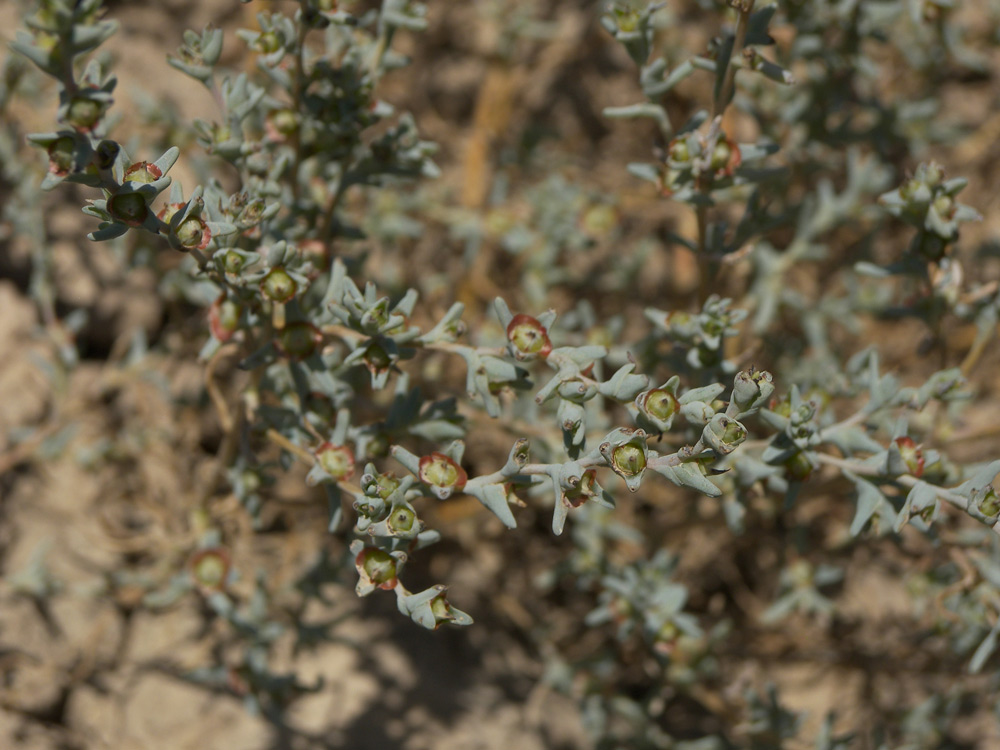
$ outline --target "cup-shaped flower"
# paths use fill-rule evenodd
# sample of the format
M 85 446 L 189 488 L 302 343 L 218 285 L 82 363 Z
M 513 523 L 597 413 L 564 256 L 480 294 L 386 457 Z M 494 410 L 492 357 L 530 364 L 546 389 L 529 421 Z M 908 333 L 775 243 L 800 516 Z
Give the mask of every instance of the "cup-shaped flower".
M 723 414 L 715 414 L 704 428 L 702 434 L 702 439 L 706 445 L 720 455 L 727 455 L 732 452 L 742 443 L 746 440 L 748 433 L 746 429 L 739 421 L 730 418 Z
M 111 195 L 106 202 L 107 211 L 115 221 L 133 227 L 141 227 L 146 221 L 150 214 L 148 200 L 145 194 L 132 191 L 122 191 Z
M 546 358 L 553 348 L 546 328 L 537 318 L 524 314 L 518 314 L 513 317 L 507 326 L 506 332 L 509 344 L 508 348 L 512 355 L 519 360 L 530 360 L 538 357 Z
M 213 336 L 221 342 L 226 342 L 231 338 L 238 328 L 242 310 L 240 305 L 222 295 L 211 305 L 208 312 L 210 329 Z
M 575 487 L 569 488 L 563 490 L 563 496 L 568 503 L 573 507 L 578 507 L 589 499 L 598 495 L 603 491 L 597 483 L 596 473 L 596 469 L 589 469 L 583 473 Z
M 814 463 L 809 457 L 807 451 L 796 451 L 789 456 L 783 463 L 789 478 L 798 481 L 805 481 L 810 477 L 814 468 Z
M 437 585 L 418 593 L 398 595 L 397 605 L 400 612 L 410 617 L 418 624 L 426 628 L 434 630 L 444 624 L 450 624 L 463 626 L 472 624 L 472 618 L 466 613 L 452 606 L 447 598 L 447 588 L 442 585 Z
M 739 372 L 735 377 L 732 398 L 730 404 L 729 415 L 738 418 L 763 406 L 768 402 L 775 389 L 772 376 L 769 372 L 752 368 Z
M 49 172 L 54 175 L 62 177 L 68 175 L 73 169 L 76 162 L 77 143 L 75 138 L 69 135 L 65 135 L 54 139 L 48 146 L 47 151 L 49 158 Z
M 132 164 L 125 170 L 124 177 L 124 181 L 148 184 L 152 183 L 163 177 L 163 170 L 155 164 L 145 161 L 140 161 Z
M 710 167 L 715 177 L 730 177 L 740 165 L 742 160 L 741 152 L 738 144 L 722 134 L 712 150 L 710 162 Z
M 641 418 L 640 424 L 648 422 L 642 426 L 658 432 L 667 432 L 671 427 L 676 415 L 680 410 L 680 405 L 677 395 L 677 387 L 679 382 L 678 378 L 672 378 L 662 386 L 642 392 L 634 399 Z
M 435 452 L 427 456 L 422 457 L 419 462 L 419 479 L 429 486 L 433 494 L 440 499 L 445 499 L 449 497 L 455 492 L 460 492 L 465 486 L 468 480 L 467 472 L 454 460 L 441 452 Z
M 1000 498 L 992 484 L 974 492 L 972 500 L 980 513 L 987 518 L 997 517 L 1000 513 Z
M 619 428 L 607 436 L 599 447 L 599 451 L 611 469 L 623 479 L 630 491 L 634 492 L 638 490 L 648 461 L 648 449 L 646 443 L 646 433 L 641 429 Z
M 260 288 L 265 297 L 276 303 L 287 303 L 295 296 L 298 290 L 298 284 L 284 267 L 279 266 L 272 269 L 261 281 Z
M 295 361 L 300 361 L 306 359 L 312 355 L 322 343 L 323 339 L 322 331 L 314 325 L 305 321 L 295 321 L 286 325 L 279 333 L 275 340 L 275 347 L 286 357 Z
M 912 438 L 904 436 L 895 439 L 893 442 L 906 469 L 906 473 L 918 478 L 922 476 L 924 472 L 925 459 L 922 449 L 916 444 Z
M 224 590 L 226 586 L 231 568 L 231 562 L 228 552 L 223 548 L 215 547 L 200 550 L 193 555 L 189 562 L 189 570 L 196 587 L 205 595 Z
M 353 474 L 355 466 L 355 458 L 353 452 L 347 445 L 335 445 L 325 441 L 315 452 L 316 465 L 330 478 L 336 481 L 340 481 L 348 478 Z
M 362 548 L 355 556 L 355 566 L 359 576 L 359 580 L 356 586 L 356 592 L 358 596 L 366 596 L 371 593 L 377 588 L 388 590 L 395 588 L 398 583 L 398 566 L 399 560 L 385 551 L 376 547 L 367 546 Z

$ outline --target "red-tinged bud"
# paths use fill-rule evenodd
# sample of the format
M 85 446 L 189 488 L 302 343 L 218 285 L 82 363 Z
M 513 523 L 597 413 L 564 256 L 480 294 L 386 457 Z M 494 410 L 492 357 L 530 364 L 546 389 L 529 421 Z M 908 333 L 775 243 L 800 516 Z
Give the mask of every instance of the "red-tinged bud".
M 76 142 L 74 138 L 70 136 L 62 136 L 51 143 L 48 147 L 47 151 L 49 158 L 49 172 L 58 176 L 65 176 L 73 169 L 75 158 L 76 146 Z
M 909 437 L 900 437 L 895 440 L 897 447 L 910 475 L 918 478 L 922 476 L 924 472 L 925 459 L 921 448 Z
M 369 593 L 377 587 L 386 590 L 394 589 L 398 582 L 397 573 L 397 560 L 383 550 L 373 547 L 366 547 L 357 554 L 355 561 L 355 565 L 360 578 L 357 587 L 358 594 L 363 596 Z
M 154 164 L 144 161 L 132 163 L 127 169 L 124 174 L 124 181 L 129 182 L 134 182 L 146 184 L 154 182 L 163 176 L 162 170 Z
M 520 360 L 537 357 L 547 357 L 551 351 L 552 347 L 547 330 L 536 318 L 525 314 L 519 314 L 514 316 L 508 325 L 506 333 L 512 349 L 512 354 Z
M 228 341 L 238 328 L 241 314 L 241 306 L 221 295 L 209 308 L 209 321 L 210 329 L 214 337 L 222 342 Z
M 185 250 L 196 249 L 201 250 L 205 249 L 211 240 L 211 232 L 206 223 L 199 217 L 191 215 L 184 219 L 177 228 L 175 233 L 180 244 Z
M 283 142 L 295 133 L 299 126 L 299 115 L 292 109 L 285 108 L 270 111 L 265 120 L 265 126 L 267 134 L 270 140 L 277 142 Z
M 197 587 L 204 595 L 224 590 L 226 586 L 231 566 L 231 562 L 228 552 L 222 548 L 210 548 L 201 550 L 190 559 L 189 566 L 191 575 Z
M 337 481 L 349 478 L 353 474 L 355 466 L 355 459 L 352 451 L 348 446 L 336 445 L 326 442 L 321 445 L 315 453 L 316 460 L 324 472 Z
M 421 481 L 430 486 L 439 498 L 444 499 L 454 492 L 462 490 L 466 485 L 468 478 L 466 471 L 453 459 L 443 453 L 436 452 L 421 458 L 419 464 L 419 477 Z
M 710 166 L 717 177 L 727 177 L 732 176 L 741 163 L 741 153 L 738 145 L 727 137 L 723 135 L 716 144 L 712 152 Z

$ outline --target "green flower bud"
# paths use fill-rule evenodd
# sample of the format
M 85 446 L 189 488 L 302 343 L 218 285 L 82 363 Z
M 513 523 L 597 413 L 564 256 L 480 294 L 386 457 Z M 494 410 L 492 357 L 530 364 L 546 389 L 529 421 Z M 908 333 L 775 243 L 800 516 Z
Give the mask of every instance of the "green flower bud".
M 804 452 L 801 451 L 794 454 L 784 461 L 784 465 L 789 477 L 798 481 L 804 481 L 809 478 L 814 468 L 812 463 Z
M 181 222 L 176 231 L 176 235 L 183 248 L 188 249 L 205 249 L 211 240 L 211 232 L 204 221 L 197 217 L 190 216 Z
M 1000 515 L 1000 500 L 995 489 L 992 485 L 988 486 L 976 494 L 977 508 L 984 516 L 991 518 Z
M 650 416 L 662 422 L 670 420 L 680 409 L 680 404 L 675 395 L 665 388 L 658 388 L 647 391 L 642 400 L 642 409 Z
M 928 187 L 933 188 L 939 185 L 944 180 L 944 171 L 940 164 L 933 162 L 922 165 L 923 169 L 923 181 Z
M 228 553 L 223 548 L 213 548 L 200 550 L 191 559 L 189 565 L 191 575 L 196 585 L 203 593 L 207 594 L 223 590 L 227 582 L 231 565 Z
M 274 30 L 261 33 L 254 42 L 254 47 L 256 51 L 266 54 L 274 53 L 283 47 L 284 41 L 283 35 Z
M 735 377 L 732 401 L 738 414 L 741 414 L 752 411 L 762 406 L 769 400 L 775 389 L 772 380 L 772 375 L 766 371 L 759 371 L 752 368 L 741 372 Z
M 49 172 L 59 176 L 66 176 L 73 168 L 75 163 L 76 143 L 75 139 L 71 136 L 62 136 L 51 143 L 48 147 L 47 151 L 49 158 Z
M 443 453 L 436 452 L 420 458 L 419 467 L 419 476 L 420 480 L 431 487 L 435 494 L 441 499 L 445 499 L 456 491 L 462 491 L 468 479 L 467 474 L 461 466 L 451 458 Z
M 726 455 L 733 452 L 738 446 L 746 440 L 748 434 L 746 429 L 741 423 L 722 414 L 715 414 L 703 429 L 702 438 L 707 445 L 720 455 Z
M 210 329 L 214 337 L 223 342 L 228 341 L 239 327 L 239 322 L 242 310 L 240 305 L 221 295 L 209 308 L 209 321 Z
M 296 294 L 299 286 L 283 267 L 276 267 L 267 274 L 262 281 L 260 287 L 262 292 L 268 299 L 278 303 L 285 303 L 291 300 Z
M 223 261 L 224 270 L 227 274 L 234 275 L 238 275 L 242 270 L 246 262 L 246 258 L 234 250 L 230 250 L 226 252 Z
M 405 506 L 401 506 L 394 509 L 387 520 L 389 528 L 392 532 L 399 533 L 405 533 L 412 530 L 416 521 L 416 515 L 412 508 Z
M 354 473 L 355 461 L 353 453 L 349 447 L 341 445 L 335 445 L 325 442 L 315 451 L 315 457 L 320 468 L 334 480 L 339 481 L 350 477 Z
M 932 205 L 933 209 L 938 215 L 947 220 L 951 219 L 954 215 L 956 210 L 954 199 L 947 195 L 939 195 L 934 201 Z
M 618 445 L 611 450 L 611 468 L 618 474 L 626 479 L 638 477 L 645 470 L 647 463 L 647 451 L 644 438 Z
M 669 157 L 673 162 L 686 163 L 690 161 L 691 155 L 690 148 L 686 138 L 684 139 L 676 139 L 671 142 L 669 146 Z
M 546 328 L 534 317 L 524 314 L 518 314 L 513 317 L 507 327 L 507 335 L 512 355 L 521 360 L 537 357 L 547 357 L 552 350 L 552 346 Z
M 71 100 L 66 112 L 66 120 L 77 130 L 81 132 L 91 132 L 100 120 L 104 112 L 105 107 L 100 101 L 84 96 L 77 96 Z
M 922 476 L 924 472 L 925 459 L 922 451 L 910 437 L 900 437 L 894 441 L 897 448 L 909 474 L 918 478 Z
M 145 197 L 139 193 L 126 192 L 113 195 L 107 200 L 107 209 L 115 220 L 133 227 L 141 226 L 149 215 L 149 208 Z
M 367 595 L 377 587 L 386 590 L 392 589 L 398 584 L 397 571 L 398 565 L 397 560 L 388 553 L 375 547 L 365 547 L 357 555 L 355 559 L 355 565 L 359 575 L 359 581 L 357 587 L 357 593 L 361 596 Z
M 275 344 L 279 351 L 285 356 L 295 361 L 300 361 L 306 359 L 312 355 L 322 343 L 323 337 L 322 332 L 313 324 L 303 321 L 296 321 L 286 325 L 278 334 Z

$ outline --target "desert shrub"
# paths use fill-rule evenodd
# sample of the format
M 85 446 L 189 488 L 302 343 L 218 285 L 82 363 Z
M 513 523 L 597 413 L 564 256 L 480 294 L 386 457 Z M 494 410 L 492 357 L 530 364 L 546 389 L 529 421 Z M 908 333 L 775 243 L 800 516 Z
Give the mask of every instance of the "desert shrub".
M 212 117 L 187 122 L 151 101 L 136 136 L 121 136 L 114 117 L 117 78 L 97 50 L 118 28 L 99 0 L 44 0 L 31 11 L 8 59 L 3 104 L 28 87 L 24 57 L 59 84 L 54 128 L 26 138 L 45 154 L 44 176 L 8 130 L 3 141 L 10 231 L 36 241 L 31 294 L 51 326 L 58 322 L 36 190 L 67 189 L 84 200 L 90 241 L 112 244 L 121 268 L 152 270 L 184 339 L 169 353 L 201 361 L 206 375 L 198 403 L 211 414 L 213 479 L 180 503 L 191 519 L 171 561 L 136 559 L 109 577 L 108 587 L 139 587 L 136 607 L 159 610 L 187 596 L 203 598 L 205 618 L 227 625 L 225 658 L 183 672 L 184 678 L 237 695 L 279 724 L 296 696 L 323 688 L 275 665 L 271 656 L 282 637 L 302 647 L 335 635 L 302 619 L 311 601 L 325 602 L 324 586 L 353 574 L 357 596 L 389 597 L 418 627 L 474 626 L 468 608 L 490 614 L 518 603 L 548 683 L 576 698 L 597 747 L 793 747 L 802 718 L 780 706 L 778 692 L 734 680 L 736 654 L 787 628 L 808 627 L 835 641 L 849 619 L 840 606 L 859 552 L 921 562 L 908 574 L 914 607 L 924 614 L 898 646 L 876 640 L 876 658 L 909 665 L 920 655 L 975 674 L 916 705 L 888 702 L 846 736 L 831 715 L 821 727 L 817 748 L 958 746 L 962 716 L 993 709 L 987 686 L 998 632 L 997 459 L 959 445 L 978 435 L 965 416 L 987 402 L 977 392 L 998 324 L 996 270 L 958 235 L 983 202 L 939 164 L 964 133 L 942 110 L 939 92 L 957 77 L 985 77 L 995 40 L 965 29 L 954 2 L 827 3 L 817 0 L 585 4 L 596 62 L 617 76 L 600 127 L 631 140 L 631 152 L 565 155 L 573 143 L 550 145 L 544 111 L 564 112 L 557 85 L 492 170 L 479 167 L 460 195 L 441 182 L 437 146 L 422 134 L 420 94 L 396 85 L 411 55 L 433 71 L 420 34 L 440 7 L 401 0 L 367 3 L 302 0 L 265 11 L 233 40 L 216 28 L 187 32 L 173 56 L 178 99 L 202 87 L 218 107 Z M 281 506 L 287 484 L 326 516 L 301 522 L 310 534 L 331 534 L 315 564 L 279 581 L 273 571 L 240 569 L 233 548 L 296 522 Z M 497 71 L 525 64 L 528 74 L 496 80 L 527 87 L 540 57 L 516 58 L 555 37 L 562 4 L 522 3 L 479 20 L 499 28 Z M 510 123 L 497 114 L 470 139 L 468 154 L 488 154 Z M 70 335 L 51 366 L 53 384 L 78 361 Z M 39 570 L 21 588 L 39 599 L 58 595 Z M 436 570 L 451 571 L 478 599 L 463 603 Z M 616 165 L 608 188 L 586 171 L 600 161 Z M 448 510 L 473 517 L 447 536 Z M 148 341 L 131 342 L 131 362 L 150 357 Z M 234 497 L 248 526 L 226 526 Z M 199 184 L 184 187 L 169 174 L 182 166 Z M 578 159 L 583 170 L 561 169 L 553 153 Z M 478 569 L 487 555 L 501 555 L 501 570 Z M 460 144 L 448 143 L 440 160 L 453 163 Z M 219 63 L 233 43 L 247 56 Z

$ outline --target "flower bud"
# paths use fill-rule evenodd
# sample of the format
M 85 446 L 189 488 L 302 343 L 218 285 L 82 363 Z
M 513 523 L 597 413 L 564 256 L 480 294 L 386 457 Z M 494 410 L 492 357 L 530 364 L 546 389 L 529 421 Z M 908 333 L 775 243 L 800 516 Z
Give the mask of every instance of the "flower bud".
M 441 499 L 445 499 L 455 492 L 460 491 L 465 487 L 468 478 L 466 472 L 458 463 L 443 453 L 435 452 L 427 456 L 421 457 L 419 464 L 419 476 L 420 480 L 431 487 L 433 493 Z
M 279 333 L 274 344 L 283 355 L 294 361 L 300 361 L 306 359 L 312 355 L 322 343 L 323 337 L 322 332 L 313 324 L 303 321 L 296 321 L 286 325 Z
M 355 592 L 360 596 L 366 596 L 377 588 L 388 590 L 395 588 L 398 582 L 398 560 L 388 553 L 376 547 L 365 547 L 356 555 L 355 564 L 359 577 Z
M 596 469 L 589 469 L 584 472 L 574 488 L 564 489 L 563 496 L 572 507 L 578 507 L 588 500 L 589 498 L 594 497 L 601 491 L 596 479 Z
M 102 102 L 87 96 L 76 96 L 70 101 L 66 111 L 65 120 L 79 132 L 91 132 L 104 114 L 105 106 Z
M 799 481 L 803 481 L 807 480 L 813 471 L 814 467 L 805 452 L 799 451 L 790 456 L 784 463 L 785 468 L 790 478 Z
M 152 183 L 164 176 L 162 170 L 156 165 L 146 161 L 132 163 L 125 171 L 124 176 L 124 181 L 146 184 Z
M 714 146 L 711 156 L 710 167 L 714 174 L 719 177 L 727 177 L 732 176 L 741 163 L 741 153 L 738 145 L 723 134 Z
M 242 310 L 240 305 L 222 295 L 209 307 L 209 324 L 212 335 L 221 342 L 225 342 L 229 340 L 238 328 Z
M 639 395 L 636 400 L 636 405 L 648 417 L 657 423 L 663 425 L 662 430 L 669 429 L 670 422 L 680 409 L 680 405 L 676 395 L 666 388 L 656 388 Z
M 299 290 L 296 282 L 283 267 L 278 266 L 272 269 L 261 282 L 260 287 L 264 296 L 274 302 L 285 303 L 291 300 Z
M 271 30 L 262 33 L 258 36 L 253 45 L 255 51 L 266 54 L 274 53 L 283 47 L 284 41 L 283 35 L 279 31 Z
M 552 346 L 546 328 L 534 317 L 524 314 L 519 314 L 514 316 L 508 325 L 506 331 L 512 355 L 520 360 L 530 359 L 536 357 L 547 357 L 552 350 Z
M 246 258 L 238 252 L 234 250 L 228 250 L 223 259 L 223 265 L 225 272 L 230 275 L 238 275 L 242 270 L 246 262 Z
M 754 410 L 766 403 L 775 390 L 772 380 L 772 375 L 766 371 L 759 371 L 752 368 L 737 374 L 734 381 L 734 386 L 731 403 L 735 406 L 737 416 Z
M 715 414 L 703 429 L 702 438 L 706 445 L 720 455 L 727 455 L 732 452 L 747 439 L 747 429 L 738 421 L 721 414 Z
M 112 140 L 105 139 L 100 142 L 95 150 L 94 165 L 100 170 L 108 170 L 112 168 L 121 150 L 121 145 Z
M 668 150 L 669 160 L 684 164 L 690 161 L 691 155 L 690 148 L 686 138 L 674 139 L 669 145 Z
M 634 443 L 630 443 L 616 447 L 612 452 L 613 468 L 622 475 L 629 477 L 638 475 L 645 469 L 647 461 L 644 447 Z
M 315 455 L 318 465 L 328 476 L 337 481 L 348 478 L 354 473 L 355 461 L 353 453 L 349 447 L 341 445 L 334 445 L 326 441 L 316 450 Z
M 977 507 L 980 513 L 989 518 L 1000 515 L 1000 500 L 995 489 L 992 485 L 988 485 L 973 496 Z
M 47 151 L 49 158 L 49 172 L 58 176 L 64 176 L 70 173 L 75 164 L 76 142 L 72 136 L 62 136 L 52 142 L 48 147 Z
M 265 124 L 268 135 L 273 141 L 280 142 L 284 141 L 295 133 L 299 125 L 299 116 L 294 110 L 287 108 L 273 110 L 267 114 Z
M 933 202 L 932 207 L 935 212 L 945 220 L 950 220 L 954 215 L 956 211 L 955 201 L 951 196 L 945 195 L 939 195 Z
M 205 222 L 198 216 L 190 215 L 182 221 L 177 228 L 175 234 L 182 248 L 186 250 L 195 249 L 202 250 L 206 248 L 211 240 L 211 232 Z
M 907 473 L 918 478 L 923 475 L 925 462 L 923 451 L 915 443 L 911 437 L 898 437 L 894 442 L 899 452 L 901 458 L 906 467 Z
M 201 550 L 191 557 L 189 564 L 190 573 L 198 589 L 205 595 L 223 590 L 226 585 L 231 566 L 229 555 L 224 548 L 212 548 Z
M 419 523 L 413 508 L 407 505 L 403 505 L 394 508 L 387 520 L 387 524 L 389 531 L 395 535 L 408 535 Z
M 146 198 L 141 194 L 133 192 L 123 192 L 112 195 L 107 201 L 107 209 L 114 220 L 133 227 L 140 227 L 148 217 L 149 210 Z
M 648 462 L 648 449 L 646 443 L 646 434 L 642 429 L 619 428 L 608 435 L 608 439 L 599 446 L 599 451 L 611 469 L 623 479 L 631 492 L 637 491 L 641 483 L 641 479 Z

